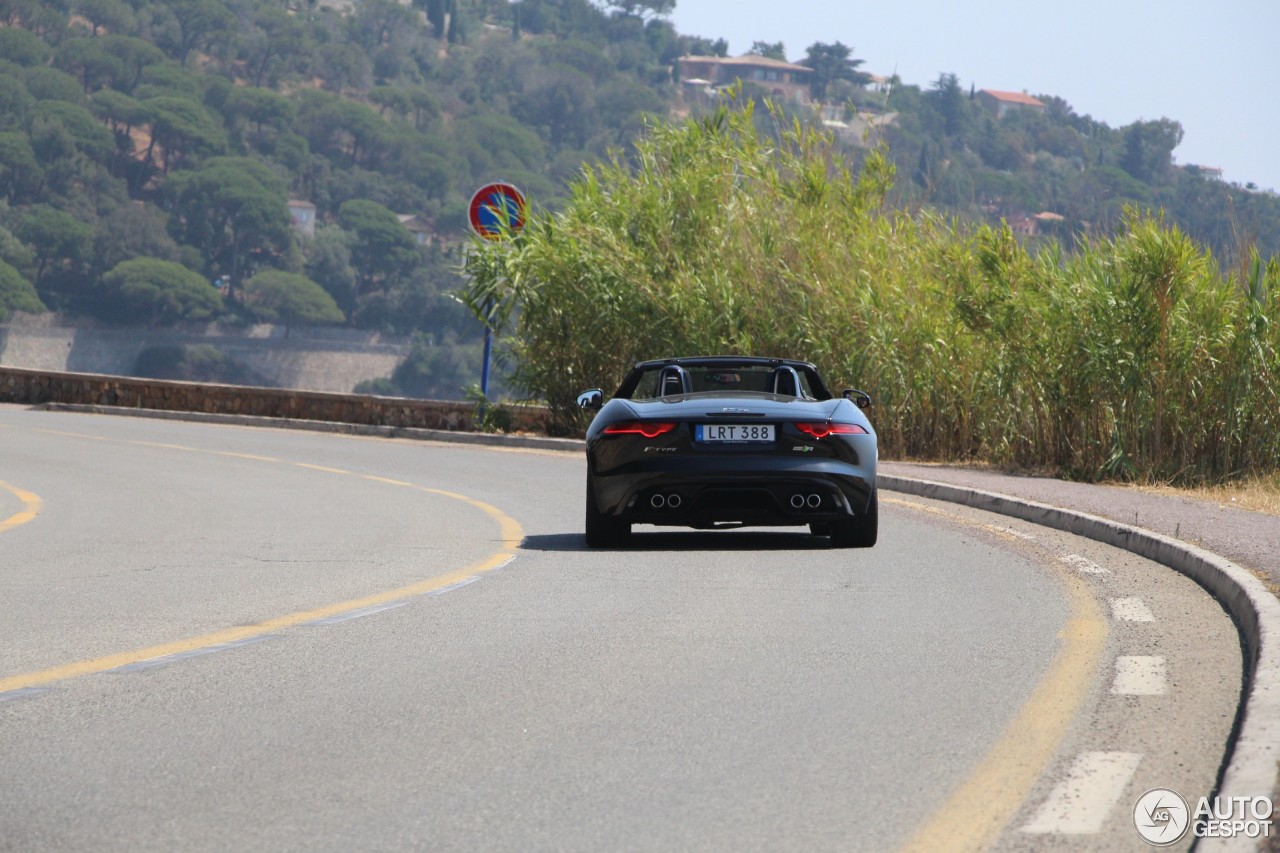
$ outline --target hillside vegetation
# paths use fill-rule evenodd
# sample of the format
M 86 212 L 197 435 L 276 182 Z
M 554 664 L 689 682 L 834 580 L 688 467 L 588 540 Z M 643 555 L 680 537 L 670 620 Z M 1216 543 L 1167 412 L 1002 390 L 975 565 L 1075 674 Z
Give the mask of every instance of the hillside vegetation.
M 773 112 L 760 116 L 750 102 L 680 123 L 656 124 L 630 155 L 587 170 L 561 213 L 540 215 L 508 244 L 478 247 L 470 257 L 468 302 L 512 334 L 516 381 L 548 401 L 566 433 L 581 426 L 573 397 L 589 385 L 613 386 L 633 361 L 658 354 L 755 352 L 816 361 L 836 386 L 871 389 L 882 451 L 893 458 L 986 459 L 1083 478 L 1115 477 L 1194 482 L 1274 469 L 1280 456 L 1280 261 L 1254 257 L 1245 275 L 1223 274 L 1210 255 L 1175 226 L 1130 210 L 1116 235 L 1085 241 L 1071 254 L 1051 245 L 1033 254 L 1005 227 L 968 227 L 935 214 L 911 216 L 883 204 L 895 176 L 889 160 L 875 151 L 855 173 L 828 136 Z
M 507 0 L 428 2 L 410 6 L 387 0 L 334 4 L 267 0 L 14 0 L 0 4 L 0 313 L 49 309 L 108 321 L 170 323 L 186 320 L 276 321 L 284 299 L 291 322 L 347 324 L 422 337 L 424 341 L 475 340 L 480 332 L 447 294 L 457 286 L 468 199 L 477 186 L 499 177 L 516 182 L 541 205 L 554 205 L 580 163 L 630 139 L 645 112 L 664 113 L 670 93 L 669 65 L 684 50 L 668 23 L 648 27 L 639 15 L 611 14 L 584 1 L 523 4 L 524 29 L 513 22 Z M 315 204 L 314 236 L 290 226 L 289 198 Z M 332 304 L 307 291 L 307 281 L 325 290 Z M 257 278 L 269 270 L 293 274 L 292 278 Z M 270 281 L 274 297 L 262 299 L 263 281 Z
M 1183 127 L 1174 119 L 1140 120 L 1115 129 L 1078 112 L 1064 100 L 1047 93 L 1038 96 L 1044 111 L 1015 109 L 998 119 L 973 89 L 961 89 L 955 74 L 944 74 L 925 89 L 895 85 L 880 93 L 850 93 L 869 108 L 896 111 L 898 118 L 883 133 L 902 179 L 890 198 L 896 205 L 917 208 L 927 204 L 975 222 L 1025 221 L 1039 212 L 1051 215 L 1037 224 L 1040 237 L 1072 245 L 1079 239 L 1112 235 L 1123 228 L 1126 208 L 1164 212 L 1169 221 L 1212 250 L 1221 265 L 1248 265 L 1253 249 L 1268 257 L 1280 254 L 1280 197 L 1249 184 L 1237 187 L 1222 180 L 1212 165 L 1174 165 L 1174 151 L 1183 139 Z

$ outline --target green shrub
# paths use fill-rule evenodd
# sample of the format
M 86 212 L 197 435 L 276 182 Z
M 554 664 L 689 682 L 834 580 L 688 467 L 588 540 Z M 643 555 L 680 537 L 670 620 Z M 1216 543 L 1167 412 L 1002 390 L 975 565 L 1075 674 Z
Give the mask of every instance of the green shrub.
M 11 310 L 33 313 L 43 313 L 46 309 L 32 284 L 24 278 L 18 270 L 4 261 L 0 259 L 0 321 L 6 320 Z
M 466 388 L 480 375 L 481 344 L 462 345 L 447 341 L 436 345 L 425 335 L 415 335 L 408 356 L 393 372 L 391 380 L 401 396 L 425 399 L 456 400 L 464 396 Z
M 381 377 L 375 379 L 365 380 L 357 383 L 353 389 L 353 394 L 394 397 L 401 396 L 400 391 L 389 377 Z

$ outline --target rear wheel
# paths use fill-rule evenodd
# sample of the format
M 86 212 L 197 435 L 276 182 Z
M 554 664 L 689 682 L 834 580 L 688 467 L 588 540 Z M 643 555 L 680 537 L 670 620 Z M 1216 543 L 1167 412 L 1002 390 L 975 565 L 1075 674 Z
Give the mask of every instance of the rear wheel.
M 587 547 L 595 548 L 615 546 L 623 544 L 629 539 L 631 528 L 630 523 L 609 515 L 600 513 L 597 508 L 592 477 L 588 473 L 586 489 L 585 524 L 585 535 Z
M 866 513 L 848 520 L 831 524 L 831 546 L 839 548 L 869 548 L 876 544 L 878 536 L 878 490 L 873 489 Z

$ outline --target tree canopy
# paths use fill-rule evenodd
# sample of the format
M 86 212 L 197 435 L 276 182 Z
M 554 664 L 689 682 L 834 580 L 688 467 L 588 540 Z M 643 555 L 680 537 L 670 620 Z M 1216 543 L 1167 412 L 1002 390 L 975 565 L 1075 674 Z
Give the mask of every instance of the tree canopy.
M 120 263 L 103 277 L 104 284 L 116 293 L 121 299 L 149 317 L 151 325 L 180 320 L 200 320 L 212 318 L 222 307 L 222 300 L 217 290 L 200 275 L 176 263 L 153 258 L 137 257 Z
M 413 239 L 393 212 L 376 202 L 361 200 L 352 200 L 343 204 L 339 211 L 339 223 L 353 238 L 350 249 L 353 268 L 357 271 L 357 293 L 361 290 L 385 285 L 398 275 L 409 271 L 418 257 Z
M 39 298 L 33 285 L 24 278 L 19 271 L 5 261 L 0 260 L 0 321 L 6 319 L 11 311 L 22 311 L 32 313 L 41 313 L 46 310 Z
M 290 243 L 289 220 L 283 183 L 271 169 L 255 159 L 240 157 L 216 157 L 207 161 L 198 170 L 174 173 L 167 183 L 173 204 L 172 233 L 180 241 L 200 248 L 206 261 L 206 272 L 211 275 L 229 274 L 234 287 L 272 254 L 283 251 Z
M 346 318 L 334 300 L 322 287 L 303 275 L 279 270 L 265 270 L 255 275 L 244 284 L 242 295 L 243 302 L 253 316 L 263 321 L 284 323 L 287 335 L 294 326 L 303 325 L 336 324 L 343 322 Z
M 860 59 L 853 59 L 852 48 L 837 41 L 831 44 L 817 42 L 806 48 L 806 57 L 800 62 L 813 70 L 811 77 L 811 87 L 814 99 L 821 101 L 826 98 L 828 89 L 834 81 L 844 80 L 859 86 L 864 85 L 868 79 L 867 75 L 857 70 L 865 61 Z

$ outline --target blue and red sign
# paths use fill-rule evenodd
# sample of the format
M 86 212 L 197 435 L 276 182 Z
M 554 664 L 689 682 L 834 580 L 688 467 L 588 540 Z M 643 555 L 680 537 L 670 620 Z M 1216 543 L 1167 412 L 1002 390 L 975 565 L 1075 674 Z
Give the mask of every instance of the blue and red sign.
M 517 187 L 505 182 L 494 182 L 481 187 L 472 197 L 469 208 L 469 220 L 472 230 L 485 240 L 498 240 L 507 235 L 517 233 L 525 225 L 526 211 L 526 199 Z

